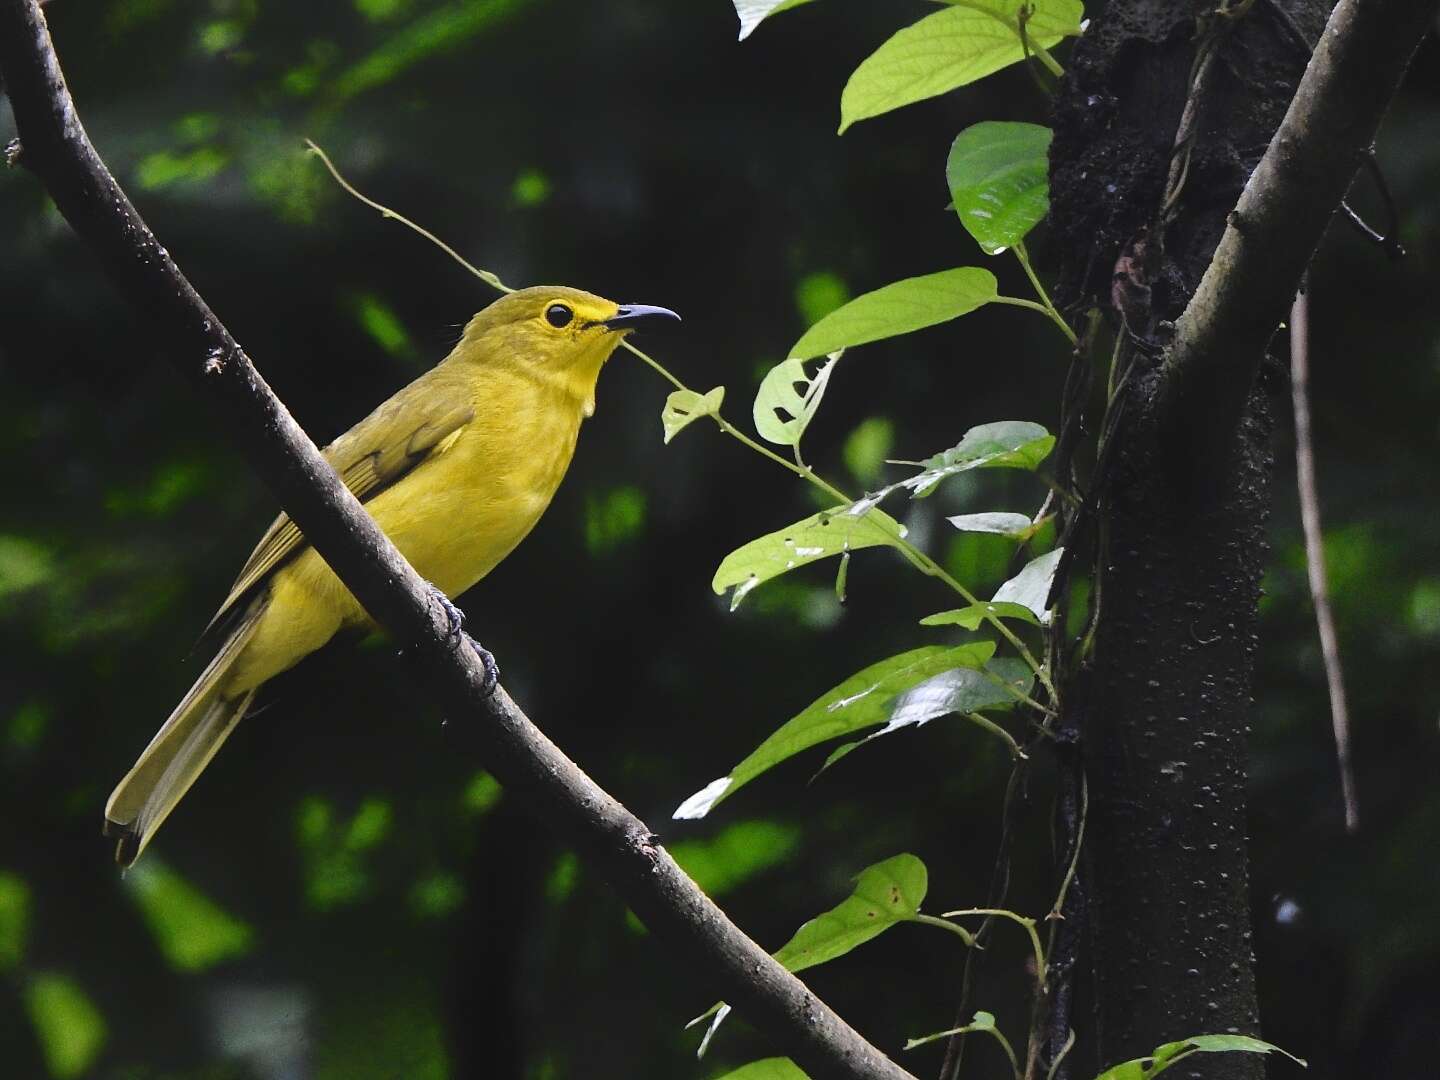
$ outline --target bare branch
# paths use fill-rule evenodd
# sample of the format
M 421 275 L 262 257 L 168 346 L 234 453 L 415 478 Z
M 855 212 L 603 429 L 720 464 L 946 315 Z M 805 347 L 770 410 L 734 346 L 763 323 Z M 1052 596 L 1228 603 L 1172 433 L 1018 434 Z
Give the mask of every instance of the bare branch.
M 1309 581 L 1325 667 L 1340 776 L 1347 832 L 1355 833 L 1359 826 L 1358 803 L 1352 765 L 1348 707 L 1335 622 L 1328 592 L 1320 506 L 1315 469 L 1309 405 L 1309 298 L 1307 285 L 1297 294 L 1291 308 L 1290 331 L 1291 381 L 1296 440 L 1297 485 L 1305 543 Z
M 1267 344 L 1283 315 L 1336 207 L 1340 203 L 1372 143 L 1384 113 L 1435 8 L 1435 0 L 1339 0 L 1282 123 L 1243 192 L 1205 275 L 1178 323 L 1176 338 L 1165 363 L 1165 426 L 1173 453 L 1190 462 L 1207 462 L 1229 444 Z
M 502 689 L 486 694 L 484 667 L 470 649 L 449 640 L 447 619 L 432 593 L 347 490 L 254 368 L 249 359 L 148 229 L 87 139 L 69 94 L 36 0 L 0 0 L 0 67 L 21 136 L 19 160 L 39 178 L 81 239 L 97 254 L 122 294 L 155 317 L 156 327 L 170 339 L 176 366 L 203 393 L 281 505 L 368 611 L 421 664 L 425 693 L 434 695 L 453 718 L 463 718 L 495 776 L 607 878 L 657 937 L 694 967 L 697 984 L 730 1000 L 814 1077 L 839 1080 L 914 1080 L 856 1032 L 737 928 L 683 873 L 645 824 L 603 791 L 537 729 Z

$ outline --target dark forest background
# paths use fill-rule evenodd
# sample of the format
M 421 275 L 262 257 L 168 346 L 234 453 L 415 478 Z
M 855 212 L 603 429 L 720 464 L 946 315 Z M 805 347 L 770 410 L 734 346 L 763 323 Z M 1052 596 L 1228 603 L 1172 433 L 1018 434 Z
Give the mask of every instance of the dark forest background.
M 190 648 L 275 507 L 27 173 L 0 174 L 0 1067 L 4 1077 L 239 1078 L 704 1077 L 776 1049 L 733 1020 L 701 1064 L 683 1023 L 712 1003 L 706 980 L 672 961 L 601 882 L 499 790 L 383 640 L 338 643 L 277 681 L 132 873 L 121 877 L 99 832 L 103 800 L 204 663 Z M 680 311 L 686 321 L 642 341 L 695 387 L 728 386 L 727 415 L 746 426 L 754 386 L 809 323 L 848 297 L 901 277 L 984 260 L 946 205 L 943 160 L 953 134 L 978 119 L 1044 119 L 1045 103 L 1021 69 L 836 135 L 839 92 L 853 66 L 922 6 L 831 0 L 769 22 L 741 46 L 729 3 L 547 0 L 55 1 L 45 9 L 88 132 L 152 226 L 311 435 L 327 441 L 444 354 L 490 292 L 426 244 L 338 192 L 300 142 L 315 137 L 367 192 L 422 221 L 511 284 L 559 282 Z M 819 694 L 868 662 L 940 638 L 915 623 L 950 598 L 887 554 L 858 553 L 843 608 L 823 568 L 764 585 L 733 615 L 708 586 L 717 561 L 743 541 L 812 512 L 808 492 L 702 422 L 661 447 L 659 413 L 668 387 L 623 353 L 606 370 L 570 476 L 533 537 L 461 602 L 519 702 L 591 775 L 645 818 L 702 885 L 768 948 L 845 895 L 854 872 L 904 850 L 931 867 L 930 911 L 981 903 L 992 867 L 1007 762 L 995 743 L 953 717 L 875 744 L 806 786 L 822 755 L 769 775 L 702 822 L 671 823 L 671 810 Z M 1346 837 L 1296 507 L 1291 435 L 1282 429 L 1251 766 L 1252 870 L 1265 1037 L 1310 1060 L 1313 1078 L 1423 1074 L 1440 1009 L 1440 418 L 1440 51 L 1424 49 L 1378 144 L 1410 255 L 1398 264 L 1337 223 L 1313 272 L 1313 391 L 1328 554 L 1352 701 L 1363 829 Z M 877 484 L 886 456 L 917 459 L 953 444 L 968 426 L 1003 417 L 1054 424 L 1064 363 L 1041 319 L 994 307 L 947 326 L 858 350 L 839 370 L 807 441 L 813 464 L 856 488 Z M 887 1051 L 952 1021 L 962 954 L 921 927 L 905 927 L 806 979 Z M 1041 494 L 1031 478 L 1006 473 L 908 506 L 910 535 L 966 579 L 1004 580 L 1009 541 L 941 532 L 942 518 L 978 501 L 1032 511 Z M 1013 908 L 1047 909 L 1049 777 L 1042 764 L 1020 809 Z M 974 1004 L 1021 1028 L 1025 950 L 1001 933 L 980 965 Z M 1005 292 L 1026 295 L 1017 266 L 991 259 Z M 922 1076 L 939 1068 L 934 1047 L 901 1058 Z M 973 1051 L 976 1077 L 1000 1062 L 989 1044 Z

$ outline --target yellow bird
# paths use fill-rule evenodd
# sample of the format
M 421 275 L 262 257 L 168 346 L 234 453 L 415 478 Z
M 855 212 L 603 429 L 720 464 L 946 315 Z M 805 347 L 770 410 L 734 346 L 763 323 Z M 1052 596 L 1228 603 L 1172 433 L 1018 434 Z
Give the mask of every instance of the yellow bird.
M 449 597 L 463 592 L 491 571 L 530 532 L 550 502 L 571 461 L 582 419 L 592 416 L 598 372 L 627 333 L 644 318 L 680 318 L 664 307 L 616 304 L 595 295 L 565 287 L 533 287 L 505 296 L 473 316 L 450 356 L 382 404 L 322 453 L 418 573 Z M 207 630 L 223 636 L 218 652 L 108 799 L 105 834 L 118 837 L 116 859 L 131 865 L 239 722 L 261 685 L 322 646 L 341 628 L 374 626 L 368 615 L 283 513 L 264 534 Z

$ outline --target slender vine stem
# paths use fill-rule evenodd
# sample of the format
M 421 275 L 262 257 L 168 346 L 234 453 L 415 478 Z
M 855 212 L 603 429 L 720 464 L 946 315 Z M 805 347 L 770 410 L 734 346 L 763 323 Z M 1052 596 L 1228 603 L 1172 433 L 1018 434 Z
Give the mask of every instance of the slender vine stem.
M 905 1045 L 906 1050 L 914 1049 L 943 1038 L 973 1033 L 987 1033 L 998 1041 L 1008 1058 L 1016 1080 L 1021 1080 L 1022 1074 L 1018 1058 L 1010 1042 L 992 1022 L 986 1023 L 976 1022 L 907 1041 Z
M 1043 286 L 1033 268 L 1023 241 L 1019 241 L 1010 249 L 1021 265 L 1032 286 L 1041 300 L 1043 312 L 1053 321 L 1066 337 L 1072 347 L 1078 345 L 1078 336 L 1055 306 L 1048 293 Z
M 975 938 L 973 934 L 961 926 L 955 923 L 940 917 L 918 913 L 913 917 L 913 921 L 942 928 L 959 935 L 967 947 L 975 947 Z
M 1046 1075 L 1046 1080 L 1053 1080 L 1065 1058 L 1073 1047 L 1076 1040 L 1075 1031 L 1071 1029 L 1065 1042 L 1051 1063 Z
M 979 713 L 970 712 L 963 714 L 964 718 L 1001 738 L 1008 745 L 1013 759 L 1018 760 L 1025 760 L 1028 756 L 1011 735 L 1003 727 Z
M 1024 928 L 1030 938 L 1036 964 L 1036 980 L 1039 993 L 1043 996 L 1048 985 L 1048 974 L 1045 958 L 1045 953 L 1036 926 L 1036 920 L 1020 915 L 1012 910 L 1000 908 L 969 908 L 944 912 L 941 917 L 950 918 L 969 916 L 993 916 L 1007 919 Z
M 1080 789 L 1080 812 L 1073 851 L 1051 911 L 1047 918 L 1053 920 L 1062 918 L 1061 912 L 1069 889 L 1075 878 L 1082 849 L 1088 810 L 1088 782 L 1085 774 L 1082 770 Z

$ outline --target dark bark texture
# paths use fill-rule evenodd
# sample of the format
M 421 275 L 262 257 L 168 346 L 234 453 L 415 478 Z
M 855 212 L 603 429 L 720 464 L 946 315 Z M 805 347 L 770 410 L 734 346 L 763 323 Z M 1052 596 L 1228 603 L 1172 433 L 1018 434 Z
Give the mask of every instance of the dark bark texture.
M 1302 41 L 1318 37 L 1329 9 L 1307 0 L 1258 0 L 1243 17 L 1197 29 L 1197 8 L 1174 0 L 1111 0 L 1076 46 L 1057 101 L 1052 159 L 1052 218 L 1061 261 L 1060 301 L 1072 311 L 1094 304 L 1115 312 L 1141 341 L 1103 477 L 1100 618 L 1092 654 L 1066 690 L 1067 708 L 1079 710 L 1090 795 L 1085 857 L 1099 1057 L 1104 1065 L 1147 1054 L 1159 1043 L 1205 1033 L 1259 1033 L 1249 922 L 1246 851 L 1246 744 L 1272 464 L 1270 395 L 1264 374 L 1251 389 L 1246 416 L 1220 453 L 1203 463 L 1167 461 L 1156 409 L 1160 378 L 1156 352 L 1199 282 L 1239 195 L 1277 128 L 1309 58 Z M 1214 56 L 1191 103 L 1190 166 L 1172 214 L 1162 216 L 1177 133 L 1191 92 L 1197 46 L 1207 32 L 1217 33 Z M 1200 1055 L 1186 1062 L 1185 1076 L 1260 1077 L 1264 1063 L 1251 1055 Z M 1117 261 L 1131 264 L 1137 289 L 1115 296 Z

